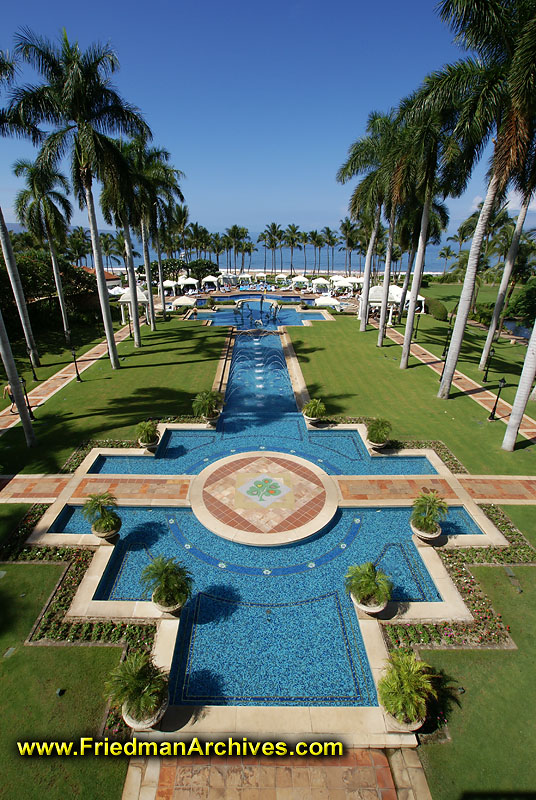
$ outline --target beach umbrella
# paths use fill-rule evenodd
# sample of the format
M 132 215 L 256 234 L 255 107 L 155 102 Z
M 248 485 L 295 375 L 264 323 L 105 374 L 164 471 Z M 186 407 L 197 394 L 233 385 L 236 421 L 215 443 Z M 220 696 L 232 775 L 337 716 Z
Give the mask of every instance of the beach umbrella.
M 172 303 L 172 307 L 175 308 L 182 306 L 194 306 L 196 303 L 196 299 L 188 296 L 182 296 L 175 299 Z

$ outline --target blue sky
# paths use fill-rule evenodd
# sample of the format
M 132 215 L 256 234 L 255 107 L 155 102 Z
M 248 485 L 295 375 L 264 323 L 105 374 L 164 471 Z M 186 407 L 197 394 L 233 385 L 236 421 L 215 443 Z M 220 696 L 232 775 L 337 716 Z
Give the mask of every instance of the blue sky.
M 287 0 L 170 1 L 158 0 L 140 6 L 120 0 L 87 4 L 52 0 L 47 4 L 30 0 L 21 4 L 9 3 L 3 10 L 0 49 L 11 49 L 14 30 L 26 25 L 42 35 L 55 39 L 62 27 L 84 48 L 93 41 L 111 41 L 122 65 L 114 80 L 121 94 L 141 109 L 154 134 L 154 143 L 170 150 L 173 164 L 187 174 L 182 186 L 191 217 L 215 232 L 236 223 L 258 232 L 269 222 L 296 223 L 304 229 L 335 227 L 346 213 L 351 186 L 337 185 L 335 175 L 352 141 L 362 135 L 370 110 L 387 110 L 418 85 L 426 73 L 461 55 L 429 0 L 388 0 L 371 4 L 345 0 Z M 10 172 L 14 159 L 34 156 L 34 149 L 26 142 L 4 139 L 0 141 L 0 199 L 7 221 L 15 221 L 11 206 L 21 183 Z M 452 230 L 474 209 L 476 199 L 485 194 L 486 161 L 479 165 L 463 198 L 448 201 Z M 86 214 L 76 209 L 73 224 L 87 224 Z

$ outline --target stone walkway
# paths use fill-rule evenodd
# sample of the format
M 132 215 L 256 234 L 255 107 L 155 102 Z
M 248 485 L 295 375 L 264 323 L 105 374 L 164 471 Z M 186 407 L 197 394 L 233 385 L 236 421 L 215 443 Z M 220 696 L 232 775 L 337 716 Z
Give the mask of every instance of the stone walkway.
M 19 474 L 15 476 L 1 476 L 0 481 L 0 503 L 52 503 L 71 485 L 64 500 L 84 501 L 89 494 L 109 491 L 117 497 L 120 502 L 136 502 L 140 504 L 186 502 L 191 481 L 193 476 L 152 476 L 54 475 Z M 334 476 L 341 495 L 341 506 L 352 505 L 357 501 L 377 502 L 400 501 L 410 503 L 423 487 L 437 491 L 449 501 L 459 496 L 456 483 L 477 503 L 490 502 L 501 504 L 536 504 L 536 476 L 475 476 L 461 473 L 450 479 L 439 477 L 426 476 L 411 478 L 403 476 Z
M 457 369 L 452 384 L 454 388 L 468 395 L 488 412 L 491 412 L 497 398 L 496 394 L 486 389 Z M 420 345 L 413 343 L 411 347 L 411 355 L 432 369 L 439 377 L 442 373 L 444 361 Z M 518 433 L 525 438 L 536 443 L 536 421 L 525 414 Z M 495 413 L 497 419 L 507 424 L 513 406 L 500 398 Z M 393 328 L 386 328 L 386 336 L 394 342 L 403 345 L 405 335 Z
M 49 378 L 41 382 L 35 388 L 28 392 L 28 397 L 30 404 L 33 409 L 44 404 L 47 400 L 72 381 L 76 379 L 76 372 L 74 363 L 70 363 Z M 98 344 L 77 359 L 78 370 L 81 374 L 107 353 L 106 339 Z M 0 412 L 0 434 L 19 423 L 19 415 L 10 413 L 10 407 L 8 406 Z M 129 327 L 127 326 L 118 330 L 114 335 L 117 344 L 129 337 Z
M 343 757 L 329 758 L 315 757 L 287 758 L 245 758 L 236 757 L 205 759 L 199 757 L 131 759 L 122 800 L 189 800 L 195 798 L 206 800 L 318 800 L 398 800 L 430 800 L 430 795 L 419 758 L 415 751 L 391 751 L 391 766 L 388 757 L 383 750 L 349 749 Z

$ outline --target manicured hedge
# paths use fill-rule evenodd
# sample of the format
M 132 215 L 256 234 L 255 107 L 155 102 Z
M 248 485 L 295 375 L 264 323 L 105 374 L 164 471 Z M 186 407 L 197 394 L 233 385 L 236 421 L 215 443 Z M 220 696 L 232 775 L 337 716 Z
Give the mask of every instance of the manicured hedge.
M 447 321 L 448 317 L 447 309 L 443 303 L 439 300 L 435 298 L 425 298 L 426 304 L 428 311 L 433 317 L 435 319 L 439 321 Z

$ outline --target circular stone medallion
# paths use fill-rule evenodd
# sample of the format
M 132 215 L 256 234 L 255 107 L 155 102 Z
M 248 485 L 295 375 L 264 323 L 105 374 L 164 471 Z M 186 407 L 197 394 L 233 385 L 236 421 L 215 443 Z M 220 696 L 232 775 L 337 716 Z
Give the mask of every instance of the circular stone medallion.
M 296 456 L 266 450 L 229 456 L 210 465 L 193 479 L 190 489 L 190 501 L 193 512 L 203 525 L 221 537 L 245 544 L 261 546 L 280 545 L 312 536 L 332 519 L 338 507 L 338 496 L 335 483 L 320 467 Z

